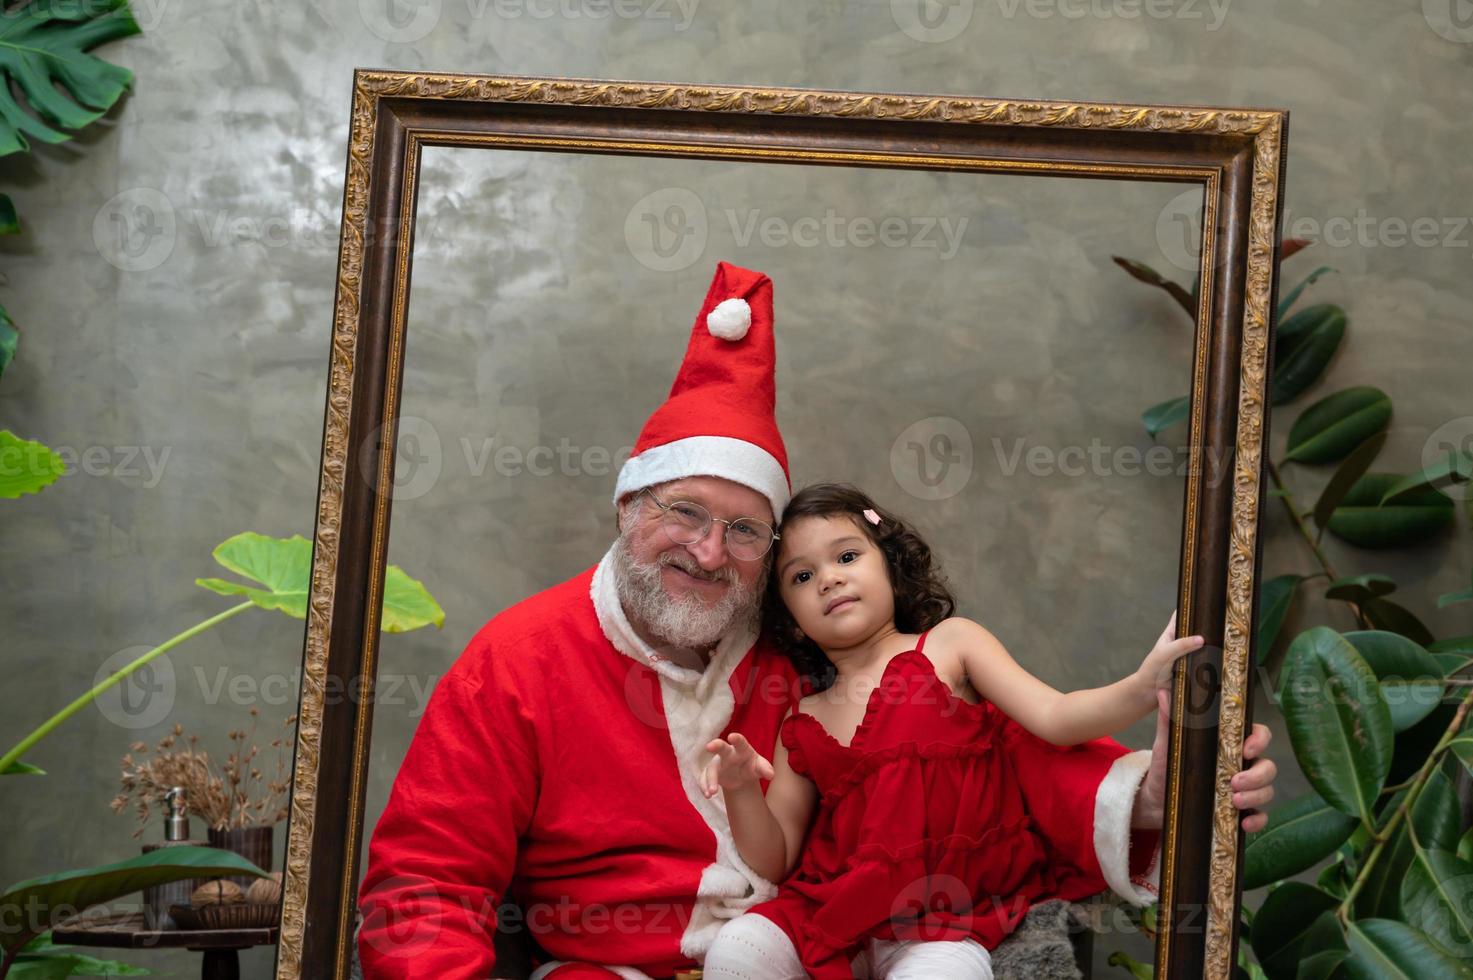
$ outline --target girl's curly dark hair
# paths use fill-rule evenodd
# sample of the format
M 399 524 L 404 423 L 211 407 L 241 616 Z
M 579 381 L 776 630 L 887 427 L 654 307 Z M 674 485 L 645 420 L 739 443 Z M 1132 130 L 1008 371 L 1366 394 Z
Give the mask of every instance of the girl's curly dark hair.
M 957 604 L 943 573 L 934 561 L 931 548 L 910 524 L 874 502 L 867 494 L 850 484 L 823 483 L 806 486 L 795 495 L 784 510 L 780 531 L 805 518 L 847 516 L 883 553 L 894 594 L 896 628 L 905 633 L 921 633 L 953 615 Z M 815 693 L 831 687 L 837 671 L 819 646 L 802 632 L 780 596 L 779 558 L 776 553 L 764 598 L 762 621 L 771 643 L 794 663 L 796 668 Z M 862 514 L 868 508 L 881 517 L 879 525 L 871 524 Z

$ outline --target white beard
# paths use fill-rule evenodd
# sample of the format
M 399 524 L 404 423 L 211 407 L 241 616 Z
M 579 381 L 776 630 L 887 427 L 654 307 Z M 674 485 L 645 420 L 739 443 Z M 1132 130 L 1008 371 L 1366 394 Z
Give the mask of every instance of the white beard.
M 730 584 L 718 602 L 708 603 L 693 592 L 672 598 L 661 581 L 661 567 L 669 563 L 699 576 L 707 575 L 691 559 L 672 553 L 661 554 L 656 561 L 645 563 L 637 561 L 628 548 L 627 534 L 621 534 L 614 544 L 614 580 L 618 596 L 626 614 L 673 647 L 694 650 L 705 650 L 715 646 L 723 636 L 737 627 L 755 624 L 760 616 L 761 601 L 768 574 L 765 559 L 762 574 L 752 586 L 744 586 L 733 568 L 727 566 L 713 576 Z

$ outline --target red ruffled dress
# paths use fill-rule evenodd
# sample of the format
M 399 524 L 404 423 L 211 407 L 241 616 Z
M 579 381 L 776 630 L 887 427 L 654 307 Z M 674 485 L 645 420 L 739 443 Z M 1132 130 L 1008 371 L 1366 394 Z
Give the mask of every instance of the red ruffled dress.
M 976 940 L 990 950 L 1015 928 L 1031 905 L 1054 896 L 1074 900 L 1108 889 L 1099 871 L 1072 867 L 1052 850 L 1026 811 L 1008 745 L 1015 738 L 1031 736 L 990 702 L 970 704 L 954 696 L 923 652 L 925 633 L 914 649 L 891 658 L 849 747 L 841 744 L 810 714 L 795 711 L 779 731 L 793 770 L 815 782 L 821 798 L 800 859 L 774 898 L 750 909 L 774 921 L 791 938 L 809 975 L 817 980 L 855 977 L 849 962 L 875 938 L 887 940 Z M 1086 827 L 1094 815 L 1081 812 L 1078 819 Z

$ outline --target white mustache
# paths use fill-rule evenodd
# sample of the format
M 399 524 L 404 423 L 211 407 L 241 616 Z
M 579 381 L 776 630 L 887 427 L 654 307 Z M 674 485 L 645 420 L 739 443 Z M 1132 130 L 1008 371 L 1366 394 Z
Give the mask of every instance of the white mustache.
M 730 584 L 735 581 L 734 569 L 727 567 L 716 573 L 709 573 L 702 569 L 695 563 L 687 563 L 683 558 L 667 553 L 660 556 L 658 560 L 660 564 L 672 565 L 697 578 L 713 581 L 723 581 Z

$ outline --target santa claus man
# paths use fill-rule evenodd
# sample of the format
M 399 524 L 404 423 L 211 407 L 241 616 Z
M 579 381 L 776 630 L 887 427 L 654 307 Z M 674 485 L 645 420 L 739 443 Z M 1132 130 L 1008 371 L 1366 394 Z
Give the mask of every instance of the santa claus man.
M 759 636 L 758 614 L 772 556 L 733 545 L 725 531 L 742 518 L 776 528 L 791 493 L 786 454 L 776 422 L 772 283 L 768 276 L 720 261 L 669 397 L 650 417 L 616 482 L 619 536 L 597 565 L 496 615 L 473 638 L 431 697 L 372 837 L 359 896 L 358 952 L 366 979 L 482 980 L 492 974 L 498 905 L 511 897 L 542 954 L 532 980 L 572 980 L 579 977 L 668 978 L 697 967 L 723 923 L 776 894 L 776 886 L 747 867 L 734 845 L 721 794 L 708 799 L 697 786 L 710 740 L 738 731 L 770 758 L 781 720 L 805 690 L 791 663 Z M 1032 814 L 1053 846 L 1098 872 L 1114 891 L 1135 904 L 1154 902 L 1165 777 L 1164 759 L 1104 739 L 1065 750 L 1047 746 L 1017 771 L 1037 783 L 1028 798 L 1048 801 Z M 1263 806 L 1272 794 L 1273 762 L 1261 756 L 1269 731 L 1256 724 L 1243 753 L 1254 762 L 1234 780 L 1236 807 Z M 698 505 L 706 533 L 691 544 L 676 544 L 664 528 L 670 502 Z M 1256 812 L 1243 819 L 1245 830 L 1259 830 L 1266 817 Z

